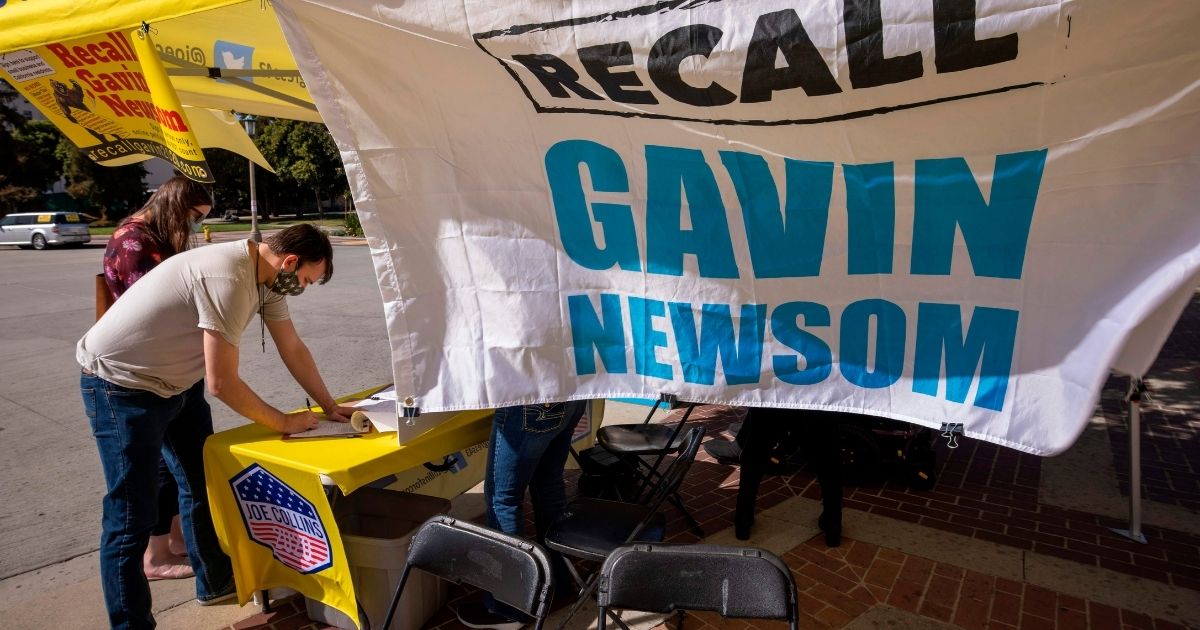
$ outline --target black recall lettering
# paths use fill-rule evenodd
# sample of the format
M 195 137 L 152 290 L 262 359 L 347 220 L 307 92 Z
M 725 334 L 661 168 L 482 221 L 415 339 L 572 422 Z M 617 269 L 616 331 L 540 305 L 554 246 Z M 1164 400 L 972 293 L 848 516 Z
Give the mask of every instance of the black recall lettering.
M 975 0 L 933 0 L 934 15 L 935 65 L 938 73 L 956 72 L 1013 60 L 1018 56 L 1018 35 L 1013 33 L 999 37 L 982 40 L 975 40 L 975 27 L 976 23 Z
M 883 25 L 879 0 L 845 0 L 844 19 L 851 84 L 856 89 L 874 87 L 906 81 L 921 77 L 923 73 L 921 53 L 917 52 L 893 58 L 884 58 L 883 41 Z
M 648 61 L 649 76 L 656 87 L 671 98 L 686 104 L 705 107 L 726 105 L 736 101 L 736 95 L 714 82 L 702 89 L 688 84 L 680 77 L 679 66 L 685 58 L 695 55 L 707 56 L 713 51 L 723 32 L 712 25 L 696 24 L 677 28 L 663 35 L 651 48 Z
M 577 72 L 561 59 L 551 54 L 526 54 L 522 55 L 514 55 L 513 59 L 526 67 L 542 84 L 550 95 L 559 98 L 568 98 L 567 88 L 584 99 L 594 100 L 603 100 L 601 97 L 578 83 L 579 76 Z
M 657 104 L 658 100 L 649 91 L 625 89 L 632 86 L 643 86 L 636 73 L 632 71 L 611 72 L 613 67 L 632 65 L 632 51 L 628 41 L 584 47 L 578 50 L 580 60 L 586 71 L 600 86 L 612 101 L 630 104 Z
M 772 92 L 801 87 L 808 96 L 830 95 L 842 91 L 821 55 L 805 30 L 801 20 L 793 9 L 785 9 L 777 12 L 765 14 L 758 18 L 747 52 L 747 59 L 741 90 L 741 102 L 752 103 L 771 101 Z M 777 51 L 781 52 L 788 65 L 783 68 L 775 68 Z

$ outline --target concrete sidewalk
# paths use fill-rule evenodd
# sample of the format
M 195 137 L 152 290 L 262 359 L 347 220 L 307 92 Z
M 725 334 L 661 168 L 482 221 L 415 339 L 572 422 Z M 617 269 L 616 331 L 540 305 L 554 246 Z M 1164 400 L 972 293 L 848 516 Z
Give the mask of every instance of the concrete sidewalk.
M 1143 467 L 1146 546 L 1131 542 L 1109 531 L 1127 525 L 1128 499 L 1127 422 L 1122 402 L 1127 381 L 1114 377 L 1106 387 L 1094 418 L 1075 446 L 1060 457 L 1042 458 L 964 438 L 956 450 L 939 441 L 938 484 L 922 493 L 890 480 L 847 488 L 843 546 L 828 550 L 815 525 L 820 508 L 815 480 L 807 471 L 763 479 L 752 543 L 780 554 L 793 570 L 800 593 L 801 628 L 1123 628 L 1153 630 L 1200 627 L 1200 377 L 1200 301 L 1192 301 L 1149 376 L 1152 398 L 1144 407 Z M 0 617 L 7 628 L 96 628 L 104 625 L 94 553 L 0 582 Z M 282 601 L 269 616 L 231 605 L 202 608 L 191 602 L 191 581 L 153 584 L 161 628 L 297 629 L 323 627 L 308 621 L 297 598 Z M 706 542 L 737 544 L 731 528 L 738 480 L 738 469 L 715 462 L 702 451 L 683 488 L 684 501 L 708 534 Z M 728 426 L 742 416 L 739 409 L 709 405 L 692 415 L 708 428 L 708 439 L 729 439 Z M 782 624 L 726 622 L 711 614 L 688 616 L 688 628 L 778 627 Z M 668 508 L 670 541 L 696 542 L 672 508 Z M 451 603 L 426 627 L 458 630 Z M 637 417 L 644 409 L 611 403 L 607 421 Z M 655 627 L 663 620 L 650 615 L 630 615 L 631 626 Z M 575 629 L 595 624 L 594 609 L 584 609 L 570 626 Z M 458 503 L 478 505 L 478 494 L 467 494 Z M 475 593 L 455 591 L 453 598 L 477 597 Z

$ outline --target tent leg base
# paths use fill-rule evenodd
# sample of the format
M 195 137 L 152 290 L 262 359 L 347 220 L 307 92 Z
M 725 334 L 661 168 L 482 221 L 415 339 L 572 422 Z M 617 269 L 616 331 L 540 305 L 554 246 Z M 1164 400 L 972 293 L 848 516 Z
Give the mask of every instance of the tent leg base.
M 1127 529 L 1113 528 L 1108 528 L 1113 532 L 1121 536 L 1142 544 L 1148 544 L 1148 541 L 1142 532 L 1134 533 Z

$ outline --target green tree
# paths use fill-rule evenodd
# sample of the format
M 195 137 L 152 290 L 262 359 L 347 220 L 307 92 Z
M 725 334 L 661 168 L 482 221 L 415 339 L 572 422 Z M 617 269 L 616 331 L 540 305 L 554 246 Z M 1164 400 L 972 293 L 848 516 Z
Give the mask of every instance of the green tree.
M 261 120 L 259 133 L 256 142 L 263 154 L 275 168 L 280 183 L 295 186 L 306 190 L 315 203 L 318 215 L 323 217 L 322 201 L 340 199 L 344 197 L 348 187 L 343 166 L 336 145 L 324 125 L 317 123 L 277 119 L 273 119 L 263 125 Z M 302 212 L 298 206 L 298 216 Z
M 16 91 L 4 82 L 0 81 L 0 145 L 6 148 L 0 152 L 0 215 L 27 209 L 35 209 L 40 203 L 42 193 L 59 179 L 61 168 L 54 154 L 54 149 L 61 135 L 50 122 L 42 121 L 28 121 L 11 104 L 17 97 Z
M 29 122 L 14 134 L 15 143 L 24 149 L 24 154 L 20 156 L 13 178 L 40 191 L 44 191 L 52 187 L 61 177 L 62 166 L 55 153 L 56 147 L 64 136 L 51 122 L 43 120 Z
M 77 200 L 85 201 L 105 222 L 115 223 L 140 207 L 145 199 L 146 188 L 143 181 L 147 172 L 141 163 L 115 167 L 103 166 L 90 159 L 64 136 L 58 144 L 55 152 L 62 164 L 67 194 Z
M 213 188 L 215 202 L 212 217 L 220 216 L 227 210 L 248 211 L 250 206 L 249 201 L 248 163 L 245 157 L 227 150 L 215 148 L 205 148 L 204 154 L 215 181 Z M 259 168 L 256 180 L 261 182 L 263 169 Z M 260 200 L 260 212 L 262 204 Z

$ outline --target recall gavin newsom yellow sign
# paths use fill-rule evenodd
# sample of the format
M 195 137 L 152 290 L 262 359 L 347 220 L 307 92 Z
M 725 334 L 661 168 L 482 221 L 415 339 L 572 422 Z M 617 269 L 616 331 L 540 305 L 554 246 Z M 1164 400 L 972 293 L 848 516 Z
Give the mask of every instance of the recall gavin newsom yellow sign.
M 208 184 L 214 180 L 182 107 L 158 57 L 149 33 L 114 31 L 0 55 L 0 74 L 92 159 L 101 164 L 117 166 L 157 157 L 168 161 L 185 176 Z

